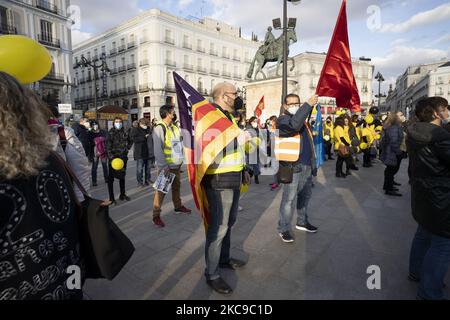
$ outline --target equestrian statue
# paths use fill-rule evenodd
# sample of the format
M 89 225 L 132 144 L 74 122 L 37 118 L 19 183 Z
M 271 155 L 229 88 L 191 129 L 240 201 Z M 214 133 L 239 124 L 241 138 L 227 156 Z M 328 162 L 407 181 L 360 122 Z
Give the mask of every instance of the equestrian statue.
M 279 76 L 279 67 L 281 63 L 284 63 L 283 58 L 283 47 L 284 39 L 283 34 L 275 40 L 275 38 L 272 33 L 272 29 L 273 28 L 269 27 L 267 32 L 265 38 L 264 44 L 258 49 L 252 62 L 249 70 L 246 77 L 255 80 L 258 74 L 262 73 L 265 80 L 266 76 L 262 70 L 268 62 L 277 62 L 277 68 L 276 75 Z M 287 31 L 288 43 L 288 48 L 291 43 L 297 42 L 297 38 L 295 30 L 290 29 Z M 288 57 L 288 61 L 292 61 L 293 64 L 290 70 L 291 72 L 295 67 L 295 63 L 294 59 Z M 255 65 L 257 65 L 256 71 L 253 78 L 253 72 L 255 68 Z M 289 48 L 288 50 L 288 56 L 289 54 Z

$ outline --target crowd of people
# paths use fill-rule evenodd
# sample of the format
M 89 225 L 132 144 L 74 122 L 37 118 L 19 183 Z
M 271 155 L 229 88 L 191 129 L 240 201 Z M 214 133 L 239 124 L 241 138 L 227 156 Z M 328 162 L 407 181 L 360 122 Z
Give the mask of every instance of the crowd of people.
M 183 215 L 192 213 L 183 204 L 180 194 L 182 171 L 185 163 L 182 137 L 174 105 L 165 105 L 160 108 L 160 120 L 139 119 L 127 130 L 121 118 L 116 118 L 108 131 L 97 123 L 84 118 L 71 125 L 60 123 L 57 109 L 46 106 L 36 95 L 5 73 L 0 73 L 0 123 L 2 135 L 0 141 L 0 205 L 7 214 L 0 218 L 0 299 L 81 299 L 83 290 L 70 290 L 65 286 L 67 265 L 82 265 L 76 216 L 76 204 L 84 201 L 84 196 L 72 182 L 65 169 L 68 164 L 87 191 L 99 185 L 97 173 L 100 162 L 111 205 L 117 203 L 114 190 L 115 179 L 119 180 L 119 201 L 130 201 L 125 181 L 130 150 L 136 163 L 136 179 L 139 187 L 144 188 L 153 183 L 151 169 L 156 167 L 155 180 L 161 173 L 173 175 L 172 200 L 175 212 Z M 308 206 L 313 193 L 313 179 L 317 174 L 317 151 L 315 141 L 318 128 L 311 116 L 319 98 L 314 96 L 302 104 L 298 95 L 288 94 L 278 116 L 272 116 L 263 123 L 255 116 L 247 120 L 237 110 L 243 106 L 235 87 L 228 83 L 220 83 L 214 88 L 212 105 L 246 137 L 244 142 L 234 139 L 207 169 L 201 184 L 207 198 L 209 218 L 205 236 L 205 277 L 209 287 L 222 294 L 230 294 L 233 290 L 221 276 L 220 268 L 236 270 L 247 263 L 231 256 L 231 242 L 232 228 L 236 221 L 242 185 L 259 184 L 261 175 L 269 173 L 273 178 L 269 187 L 273 190 L 282 190 L 277 229 L 283 243 L 293 243 L 295 239 L 292 229 L 292 219 L 296 211 L 295 230 L 316 234 L 318 228 L 310 224 Z M 409 280 L 420 282 L 418 296 L 422 299 L 442 299 L 443 280 L 450 264 L 450 144 L 448 102 L 442 98 L 427 98 L 417 104 L 413 118 L 408 122 L 400 111 L 382 115 L 374 108 L 364 117 L 343 112 L 334 121 L 328 116 L 323 124 L 323 153 L 327 161 L 336 160 L 336 179 L 345 178 L 355 170 L 362 154 L 363 168 L 371 168 L 376 158 L 385 164 L 383 191 L 390 196 L 400 196 L 395 176 L 404 158 L 409 158 L 408 170 L 412 196 L 412 213 L 419 225 L 411 247 Z M 156 227 L 165 227 L 161 215 L 165 192 L 155 191 L 153 201 L 153 222 Z M 121 159 L 124 165 L 117 169 L 112 163 L 114 159 Z M 278 166 L 276 171 L 267 170 L 276 162 Z M 52 273 L 51 280 L 42 279 Z M 255 141 L 253 151 L 249 143 Z

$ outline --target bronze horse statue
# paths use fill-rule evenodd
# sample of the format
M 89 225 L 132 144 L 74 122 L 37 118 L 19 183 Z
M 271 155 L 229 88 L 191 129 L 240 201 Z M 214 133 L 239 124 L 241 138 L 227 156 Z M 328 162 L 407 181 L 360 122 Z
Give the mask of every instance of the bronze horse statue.
M 255 71 L 254 80 L 256 80 L 257 75 L 261 72 L 266 80 L 266 76 L 262 70 L 268 62 L 277 62 L 277 69 L 276 73 L 279 77 L 279 67 L 282 62 L 284 63 L 283 58 L 283 45 L 284 39 L 283 34 L 267 47 L 263 45 L 258 49 L 252 62 L 249 70 L 247 74 L 247 78 L 252 78 L 256 62 L 257 64 L 256 73 Z M 297 42 L 297 38 L 295 30 L 291 29 L 287 31 L 288 43 L 289 45 L 293 40 L 293 43 Z M 295 62 L 293 58 L 288 57 L 288 61 L 292 61 L 293 64 L 290 70 L 291 72 L 295 67 Z M 288 50 L 288 56 L 289 54 L 289 48 Z

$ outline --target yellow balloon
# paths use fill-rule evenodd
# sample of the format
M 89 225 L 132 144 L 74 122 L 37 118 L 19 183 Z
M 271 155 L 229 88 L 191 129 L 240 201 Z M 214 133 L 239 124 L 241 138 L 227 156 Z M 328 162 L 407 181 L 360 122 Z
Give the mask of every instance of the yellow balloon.
M 381 132 L 383 129 L 383 127 L 381 126 L 377 126 L 375 129 L 375 131 L 377 131 Z
M 249 189 L 249 185 L 247 184 L 242 184 L 240 189 L 240 193 L 247 193 Z
M 374 120 L 373 116 L 369 114 L 369 115 L 366 116 L 365 120 L 367 124 L 372 124 Z
M 42 45 L 36 41 L 28 37 L 17 35 L 6 35 L 4 36 L 0 36 L 0 71 L 7 73 L 17 79 L 22 84 L 29 84 L 40 80 L 43 78 L 50 72 L 52 64 L 52 59 L 47 49 Z
M 123 169 L 124 165 L 124 161 L 123 160 L 119 158 L 116 158 L 112 160 L 111 165 L 111 166 L 114 170 L 118 171 L 122 169 Z
M 377 140 L 381 139 L 381 135 L 377 134 L 376 136 L 375 134 L 375 139 Z
M 362 142 L 359 147 L 360 147 L 361 150 L 367 149 L 368 145 L 367 147 L 367 143 L 363 142 Z

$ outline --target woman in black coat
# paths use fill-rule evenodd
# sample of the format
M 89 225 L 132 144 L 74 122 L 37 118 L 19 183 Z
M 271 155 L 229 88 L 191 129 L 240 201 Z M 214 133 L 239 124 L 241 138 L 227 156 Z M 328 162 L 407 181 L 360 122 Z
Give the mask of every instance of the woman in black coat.
M 441 127 L 441 120 L 440 114 L 444 114 L 442 119 L 448 117 L 447 103 L 446 99 L 433 97 L 424 99 L 418 103 L 415 113 L 419 121 L 409 126 L 407 130 L 407 146 L 410 160 L 411 188 L 411 201 L 412 213 L 419 226 L 413 241 L 410 256 L 410 280 L 420 282 L 418 294 L 418 298 L 443 300 L 443 281 L 450 266 L 450 133 Z
M 149 147 L 148 140 L 152 140 L 151 135 L 150 128 L 148 127 L 146 119 L 140 119 L 138 127 L 131 129 L 130 133 L 130 137 L 134 144 L 134 158 L 137 162 L 136 171 L 137 181 L 139 187 L 148 186 L 151 181 L 151 172 Z

